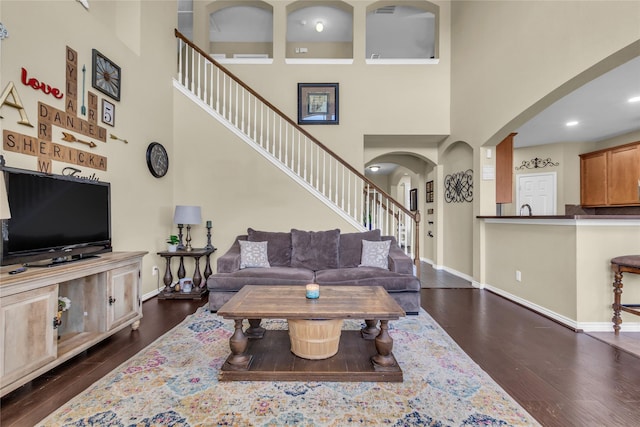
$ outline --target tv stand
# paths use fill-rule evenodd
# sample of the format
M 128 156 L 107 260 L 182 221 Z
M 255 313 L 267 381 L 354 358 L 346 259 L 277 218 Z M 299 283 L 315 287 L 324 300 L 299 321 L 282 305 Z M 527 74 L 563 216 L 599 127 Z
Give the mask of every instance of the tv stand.
M 98 257 L 81 257 L 85 262 L 67 262 L 56 264 L 56 268 L 30 268 L 19 274 L 9 274 L 16 266 L 0 267 L 0 355 L 5 363 L 0 363 L 0 397 L 5 395 L 128 326 L 135 330 L 139 325 L 142 314 L 140 283 L 142 259 L 147 252 L 112 252 L 102 254 Z M 58 296 L 67 297 L 71 302 L 69 309 L 58 313 Z
M 30 267 L 41 268 L 46 268 L 53 267 L 73 262 L 85 260 L 93 258 L 98 258 L 101 256 L 97 255 L 89 254 L 91 255 L 79 255 L 68 257 L 59 257 L 46 260 L 42 262 L 30 263 L 25 263 L 24 266 L 30 268 Z

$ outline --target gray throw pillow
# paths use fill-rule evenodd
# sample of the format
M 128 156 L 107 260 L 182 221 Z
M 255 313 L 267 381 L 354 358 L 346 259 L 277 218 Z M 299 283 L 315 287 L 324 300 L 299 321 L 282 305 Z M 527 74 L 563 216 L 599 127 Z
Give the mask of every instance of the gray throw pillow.
M 291 234 L 292 244 L 291 267 L 298 268 L 306 268 L 314 271 L 338 268 L 339 243 L 340 231 L 339 229 L 315 232 L 292 229 Z
M 269 268 L 270 266 L 268 259 L 267 250 L 268 242 L 252 242 L 239 240 L 241 256 L 240 257 L 240 269 L 249 268 Z
M 360 267 L 375 267 L 384 269 L 388 269 L 388 258 L 391 242 L 390 240 L 382 241 L 370 241 L 362 240 L 362 255 Z
M 362 240 L 375 241 L 381 241 L 381 233 L 379 229 L 378 229 L 368 231 L 351 233 L 340 233 L 339 254 L 339 268 L 353 268 L 358 267 L 361 262 L 362 248 Z

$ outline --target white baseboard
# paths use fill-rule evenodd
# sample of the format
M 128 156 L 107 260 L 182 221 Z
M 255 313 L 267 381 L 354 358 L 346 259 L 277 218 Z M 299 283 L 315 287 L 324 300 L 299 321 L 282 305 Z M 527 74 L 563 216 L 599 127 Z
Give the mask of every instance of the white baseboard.
M 142 295 L 142 300 L 143 302 L 148 300 L 154 297 L 160 293 L 162 291 L 160 290 L 154 290 L 152 291 Z
M 612 322 L 578 322 L 565 316 L 555 312 L 498 288 L 478 282 L 472 277 L 445 266 L 434 265 L 432 260 L 421 258 L 421 261 L 430 264 L 435 270 L 444 270 L 451 274 L 464 279 L 470 281 L 473 287 L 479 289 L 486 289 L 503 297 L 519 304 L 556 321 L 572 329 L 587 332 L 613 332 L 613 327 Z M 640 332 L 640 322 L 622 322 L 620 332 Z
M 490 285 L 473 282 L 474 287 L 485 289 L 497 294 L 528 308 L 572 329 L 576 330 L 580 330 L 584 332 L 613 332 L 613 322 L 579 322 L 522 298 Z M 640 322 L 623 322 L 621 325 L 621 332 L 640 332 Z
M 586 332 L 613 332 L 613 322 L 578 322 L 579 328 Z M 620 332 L 640 332 L 640 322 L 624 322 L 620 325 L 621 327 Z

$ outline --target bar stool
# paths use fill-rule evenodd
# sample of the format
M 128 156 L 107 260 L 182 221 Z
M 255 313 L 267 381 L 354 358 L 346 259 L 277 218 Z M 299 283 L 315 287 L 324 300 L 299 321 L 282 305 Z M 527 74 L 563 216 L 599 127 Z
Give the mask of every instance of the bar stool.
M 614 315 L 612 319 L 615 335 L 619 335 L 620 325 L 622 322 L 621 315 L 621 311 L 640 316 L 640 304 L 621 304 L 621 297 L 623 285 L 622 281 L 623 273 L 640 274 L 640 255 L 629 255 L 612 258 L 611 262 L 612 269 L 614 272 L 615 278 L 613 283 L 614 293 L 614 302 L 612 305 Z

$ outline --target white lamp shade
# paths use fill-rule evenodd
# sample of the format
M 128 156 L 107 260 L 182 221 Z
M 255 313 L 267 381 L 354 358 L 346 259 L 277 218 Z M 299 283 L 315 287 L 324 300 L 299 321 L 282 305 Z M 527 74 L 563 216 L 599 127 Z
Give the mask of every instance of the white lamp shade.
M 188 225 L 199 224 L 202 222 L 201 213 L 201 206 L 191 206 L 177 205 L 175 209 L 173 224 L 184 224 Z
M 11 215 L 6 188 L 4 176 L 4 172 L 0 169 L 0 219 L 10 219 Z

